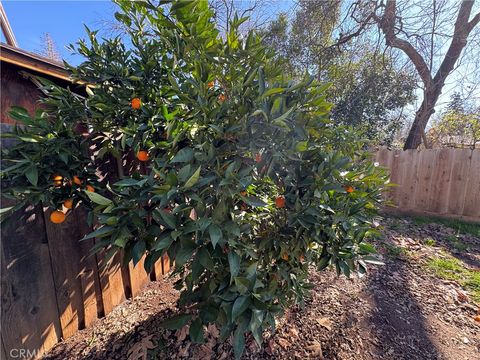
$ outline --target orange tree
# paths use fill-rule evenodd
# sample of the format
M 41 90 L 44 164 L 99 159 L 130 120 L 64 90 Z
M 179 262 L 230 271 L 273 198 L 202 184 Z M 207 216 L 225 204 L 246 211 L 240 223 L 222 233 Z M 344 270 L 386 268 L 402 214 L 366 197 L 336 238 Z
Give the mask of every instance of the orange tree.
M 321 269 L 332 266 L 345 275 L 364 274 L 375 250 L 366 240 L 375 233 L 372 223 L 386 179 L 383 171 L 370 162 L 357 133 L 329 122 L 329 105 L 325 100 L 326 85 L 317 83 L 307 73 L 303 81 L 295 82 L 284 78 L 281 67 L 254 31 L 242 36 L 237 29 L 245 19 L 234 19 L 227 34 L 221 37 L 215 27 L 206 1 L 177 1 L 161 6 L 149 1 L 121 2 L 116 17 L 128 29 L 127 40 L 119 38 L 98 40 L 95 32 L 88 30 L 89 42 L 81 41 L 74 48 L 87 59 L 77 67 L 71 67 L 72 78 L 89 84 L 87 99 L 75 96 L 68 90 L 47 83 L 46 110 L 40 118 L 63 129 L 48 141 L 29 142 L 42 130 L 28 126 L 14 135 L 19 142 L 4 159 L 9 168 L 4 171 L 4 176 L 12 186 L 5 190 L 21 195 L 25 202 L 36 201 L 32 196 L 51 186 L 49 180 L 56 172 L 69 179 L 75 174 L 91 174 L 105 156 L 116 159 L 119 179 L 100 183 L 94 193 L 75 188 L 78 200 L 86 205 L 97 220 L 97 229 L 85 238 L 99 238 L 98 246 L 123 253 L 125 260 L 138 263 L 145 254 L 145 269 L 150 271 L 154 262 L 165 253 L 174 261 L 181 314 L 166 321 L 165 327 L 178 328 L 188 324 L 192 342 L 203 342 L 203 325 L 216 322 L 224 339 L 231 335 L 235 353 L 238 358 L 244 349 L 245 333 L 251 333 L 260 345 L 263 332 L 290 303 L 301 303 L 309 287 L 308 267 L 314 265 Z M 136 154 L 142 171 L 124 172 L 122 154 Z M 17 119 L 27 124 L 36 122 L 22 110 L 13 109 Z M 37 164 L 18 165 L 39 150 L 45 157 L 36 158 Z M 48 146 L 68 148 L 69 157 L 54 151 Z M 93 143 L 97 149 L 87 154 L 80 149 Z M 37 195 L 52 206 L 59 205 L 59 201 Z M 73 130 L 80 124 L 88 134 L 77 135 Z M 42 181 L 35 181 L 32 171 L 42 175 Z

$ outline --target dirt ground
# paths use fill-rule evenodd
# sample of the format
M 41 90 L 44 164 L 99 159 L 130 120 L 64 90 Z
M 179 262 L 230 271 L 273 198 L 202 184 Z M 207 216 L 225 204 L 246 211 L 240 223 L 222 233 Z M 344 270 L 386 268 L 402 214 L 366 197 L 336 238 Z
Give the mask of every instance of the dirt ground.
M 252 339 L 247 339 L 247 349 L 243 359 L 396 359 L 440 359 L 463 360 L 480 359 L 480 323 L 474 319 L 480 314 L 478 300 L 470 288 L 461 286 L 462 281 L 454 281 L 442 277 L 428 266 L 430 259 L 459 259 L 461 265 L 473 274 L 480 271 L 480 237 L 455 233 L 453 229 L 437 224 L 417 225 L 410 220 L 390 218 L 383 221 L 384 237 L 377 246 L 386 265 L 373 267 L 364 278 L 337 277 L 334 271 L 312 272 L 311 279 L 315 287 L 303 308 L 295 307 L 288 310 L 286 316 L 280 320 L 276 334 L 267 336 L 261 350 Z M 211 359 L 220 360 L 234 358 L 230 343 L 217 343 L 218 331 L 214 326 L 206 330 L 206 342 L 201 345 L 191 344 L 186 331 L 169 331 L 159 327 L 159 323 L 176 311 L 175 304 L 178 295 L 169 279 L 148 284 L 141 295 L 120 305 L 104 319 L 100 319 L 90 328 L 82 331 L 53 348 L 44 358 L 52 360 L 77 359 L 136 359 Z

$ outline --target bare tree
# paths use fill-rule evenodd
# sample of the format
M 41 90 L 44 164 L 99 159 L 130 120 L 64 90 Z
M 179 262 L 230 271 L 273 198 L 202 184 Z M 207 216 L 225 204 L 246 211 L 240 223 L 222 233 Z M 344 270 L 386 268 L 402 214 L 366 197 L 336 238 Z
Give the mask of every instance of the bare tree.
M 61 58 L 60 54 L 57 49 L 57 47 L 53 39 L 49 33 L 44 33 L 41 38 L 42 45 L 42 49 L 36 52 L 40 55 L 54 61 L 61 62 Z
M 416 2 L 410 1 L 399 2 L 392 0 L 380 1 L 355 1 L 350 8 L 350 15 L 355 21 L 355 27 L 348 32 L 340 35 L 336 45 L 341 45 L 376 25 L 380 30 L 388 47 L 399 50 L 409 59 L 420 79 L 423 91 L 423 100 L 416 112 L 415 117 L 404 145 L 404 149 L 412 149 L 417 148 L 425 137 L 425 129 L 446 83 L 447 77 L 462 64 L 463 56 L 467 53 L 466 49 L 468 40 L 473 43 L 478 42 L 478 32 L 473 30 L 480 21 L 480 12 L 473 16 L 472 11 L 475 1 L 469 0 L 454 2 L 446 0 L 436 0 Z

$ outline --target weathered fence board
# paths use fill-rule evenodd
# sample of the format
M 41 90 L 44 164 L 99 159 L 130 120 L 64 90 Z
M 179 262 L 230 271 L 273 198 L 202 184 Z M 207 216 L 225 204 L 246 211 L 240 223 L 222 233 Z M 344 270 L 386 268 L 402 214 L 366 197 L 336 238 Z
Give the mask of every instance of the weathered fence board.
M 463 213 L 464 216 L 476 217 L 480 217 L 480 151 L 476 151 L 471 154 L 470 168 L 466 189 L 465 201 Z
M 377 151 L 375 158 L 382 166 L 389 168 L 391 182 L 397 185 L 386 192 L 385 198 L 391 201 L 395 206 L 394 210 L 402 212 L 421 213 L 428 215 L 436 215 L 463 219 L 473 221 L 480 221 L 480 150 L 462 149 L 439 149 L 413 150 L 401 151 L 397 150 L 391 151 L 383 148 Z
M 2 343 L 7 354 L 13 349 L 24 349 L 41 356 L 60 340 L 70 337 L 80 329 L 90 326 L 95 320 L 107 314 L 126 299 L 139 293 L 151 278 L 159 280 L 166 273 L 164 264 L 168 259 L 159 259 L 155 265 L 156 272 L 154 276 L 146 273 L 143 267 L 143 260 L 135 266 L 121 266 L 120 253 L 107 260 L 105 250 L 95 254 L 90 253 L 95 240 L 80 241 L 83 236 L 92 231 L 86 221 L 86 211 L 80 207 L 70 212 L 64 223 L 56 225 L 48 221 L 51 210 L 38 207 L 20 210 L 2 225 L 1 262 L 2 318 L 1 317 Z M 4 201 L 2 207 L 8 206 Z
M 61 331 L 51 264 L 42 209 L 30 207 L 22 211 L 18 211 L 8 220 L 2 224 L 1 232 L 2 244 L 1 259 L 2 267 L 1 271 L 2 313 L 1 321 L 2 339 L 7 354 L 13 349 L 22 349 L 35 350 L 41 352 L 48 350 L 61 338 Z M 1 206 L 7 206 L 4 202 Z

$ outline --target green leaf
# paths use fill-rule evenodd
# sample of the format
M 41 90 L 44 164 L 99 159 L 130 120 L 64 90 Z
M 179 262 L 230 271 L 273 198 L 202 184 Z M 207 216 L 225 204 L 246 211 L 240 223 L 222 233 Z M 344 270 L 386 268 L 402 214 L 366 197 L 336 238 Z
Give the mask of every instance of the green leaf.
M 161 327 L 173 330 L 177 330 L 182 328 L 189 322 L 192 317 L 192 315 L 188 314 L 181 314 L 183 315 L 178 315 L 166 320 L 159 324 L 160 326 Z
M 103 226 L 98 229 L 86 235 L 81 239 L 84 240 L 97 237 L 97 238 L 104 237 L 112 233 L 115 229 L 115 227 L 109 226 Z
M 140 181 L 132 178 L 125 178 L 127 179 L 123 179 L 115 183 L 114 182 L 114 186 L 118 186 L 121 187 L 137 185 L 139 182 Z
M 301 141 L 297 143 L 295 147 L 296 151 L 301 152 L 303 152 L 307 150 L 308 148 L 308 141 Z
M 211 224 L 208 228 L 209 234 L 213 247 L 214 249 L 216 245 L 222 238 L 222 231 L 219 226 L 215 224 Z
M 171 237 L 170 233 L 166 233 L 161 235 L 158 240 L 154 247 L 154 250 L 158 250 L 158 251 L 166 249 L 171 245 L 174 239 Z
M 245 341 L 244 330 L 242 327 L 238 326 L 234 334 L 233 340 L 234 354 L 236 359 L 240 359 L 243 353 L 245 346 Z
M 200 166 L 188 180 L 183 187 L 187 189 L 190 188 L 198 182 L 200 176 L 201 166 Z
M 203 331 L 203 325 L 200 319 L 201 318 L 197 318 L 190 323 L 189 333 L 190 337 L 193 343 L 202 343 L 204 342 Z
M 267 203 L 266 203 L 257 197 L 251 196 L 247 197 L 243 197 L 244 201 L 249 205 L 256 207 L 263 207 L 267 205 Z
M 89 197 L 91 201 L 99 205 L 103 205 L 106 206 L 112 204 L 112 200 L 109 199 L 97 193 L 89 191 L 84 190 L 85 194 Z
M 172 213 L 162 209 L 157 209 L 156 212 L 157 213 L 159 214 L 161 218 L 169 228 L 174 229 L 176 228 L 176 217 Z
M 177 154 L 169 161 L 172 163 L 178 163 L 189 162 L 193 159 L 194 155 L 194 153 L 192 149 L 190 148 L 182 148 L 181 150 L 177 152 Z
M 246 296 L 241 296 L 236 299 L 233 305 L 232 312 L 232 320 L 234 321 L 249 307 L 251 303 L 251 299 L 250 296 L 244 295 Z
M 2 208 L 0 210 L 0 214 L 6 213 L 7 212 L 14 208 L 13 205 L 12 207 Z
M 201 265 L 205 268 L 209 270 L 213 270 L 214 268 L 214 264 L 210 254 L 206 248 L 204 247 L 203 247 L 199 250 L 198 254 L 198 258 Z
M 240 257 L 233 249 L 229 251 L 228 256 L 228 260 L 230 269 L 231 277 L 232 279 L 238 275 L 240 268 Z
M 267 97 L 276 94 L 281 93 L 286 89 L 282 88 L 273 88 L 269 89 L 262 94 L 261 99 L 263 99 Z
M 146 250 L 146 244 L 144 241 L 140 240 L 136 242 L 132 249 L 132 256 L 134 267 L 140 261 L 144 254 Z
M 385 263 L 381 261 L 377 258 L 373 256 L 365 256 L 361 259 L 366 263 L 368 263 L 376 265 L 385 265 Z
M 38 180 L 38 170 L 36 166 L 31 166 L 26 170 L 25 175 L 29 181 L 33 186 L 37 186 Z

